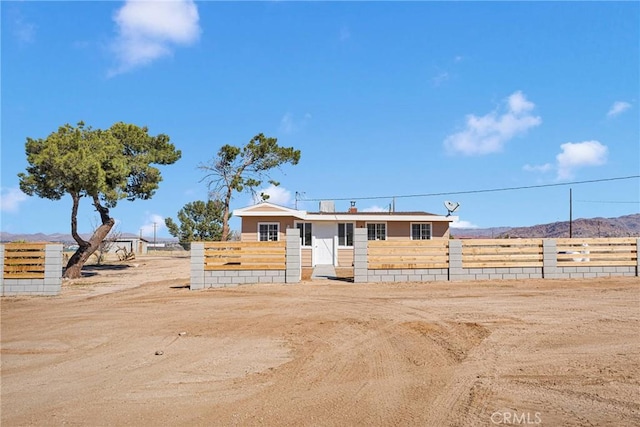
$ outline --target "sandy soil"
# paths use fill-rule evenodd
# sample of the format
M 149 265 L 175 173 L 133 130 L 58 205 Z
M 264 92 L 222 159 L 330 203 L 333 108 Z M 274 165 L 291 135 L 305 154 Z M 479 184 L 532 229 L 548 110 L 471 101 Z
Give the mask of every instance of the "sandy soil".
M 223 425 L 332 426 L 355 425 L 486 426 L 499 425 L 590 426 L 639 426 L 640 418 L 640 281 L 636 278 L 585 280 L 354 285 L 343 281 L 309 281 L 296 285 L 255 285 L 224 289 L 189 291 L 189 258 L 154 256 L 108 267 L 86 269 L 91 276 L 64 283 L 61 296 L 1 298 L 1 426 L 36 425 Z

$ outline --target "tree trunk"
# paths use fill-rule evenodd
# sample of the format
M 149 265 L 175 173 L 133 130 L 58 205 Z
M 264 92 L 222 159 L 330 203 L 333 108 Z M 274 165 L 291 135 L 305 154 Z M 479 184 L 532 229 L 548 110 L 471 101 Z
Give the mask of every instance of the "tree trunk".
M 101 206 L 98 199 L 94 196 L 94 205 L 100 214 L 102 223 L 94 232 L 88 242 L 82 239 L 77 232 L 77 210 L 79 202 L 79 195 L 72 194 L 73 201 L 72 220 L 72 234 L 74 238 L 79 245 L 79 249 L 72 256 L 67 264 L 63 277 L 73 279 L 81 277 L 81 272 L 82 268 L 91 255 L 99 248 L 102 242 L 110 232 L 115 223 L 114 219 L 110 217 L 108 208 Z
M 232 193 L 231 192 L 231 188 L 228 188 L 224 203 L 223 220 L 221 237 L 221 241 L 225 241 L 229 240 L 230 229 L 229 226 L 229 214 L 231 197 Z

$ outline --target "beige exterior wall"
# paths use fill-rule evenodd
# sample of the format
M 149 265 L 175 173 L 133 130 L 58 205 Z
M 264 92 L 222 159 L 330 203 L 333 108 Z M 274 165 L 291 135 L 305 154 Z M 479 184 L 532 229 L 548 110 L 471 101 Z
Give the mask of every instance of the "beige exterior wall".
M 445 222 L 433 222 L 432 225 L 432 238 L 435 239 L 440 238 L 445 239 L 449 239 L 450 235 L 450 229 L 449 224 L 451 223 Z
M 242 218 L 241 241 L 245 241 L 249 242 L 258 241 L 258 223 L 279 223 L 279 240 L 285 240 L 286 228 L 294 228 L 294 218 L 290 217 L 267 217 L 246 217 Z
M 297 219 L 290 217 L 246 217 L 242 218 L 241 241 L 257 241 L 257 237 L 258 223 L 279 223 L 279 239 L 284 239 L 287 228 L 293 228 Z M 405 240 L 411 238 L 411 222 L 406 222 L 387 222 L 387 240 Z M 432 222 L 432 238 L 437 239 L 442 238 L 449 239 L 450 235 L 449 222 Z M 366 221 L 356 221 L 356 228 L 366 228 Z
M 387 226 L 387 240 L 411 240 L 411 226 L 412 222 L 407 221 L 405 222 L 386 222 Z M 431 222 L 432 226 L 432 239 L 449 239 L 449 222 Z M 365 222 L 357 222 L 357 228 L 366 227 Z

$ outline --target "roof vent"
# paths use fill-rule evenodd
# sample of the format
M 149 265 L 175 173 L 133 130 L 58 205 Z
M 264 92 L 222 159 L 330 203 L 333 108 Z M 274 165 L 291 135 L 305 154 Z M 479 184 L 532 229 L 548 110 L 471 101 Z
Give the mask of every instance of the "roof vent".
M 335 211 L 335 205 L 334 201 L 320 201 L 319 206 L 320 213 L 334 213 Z

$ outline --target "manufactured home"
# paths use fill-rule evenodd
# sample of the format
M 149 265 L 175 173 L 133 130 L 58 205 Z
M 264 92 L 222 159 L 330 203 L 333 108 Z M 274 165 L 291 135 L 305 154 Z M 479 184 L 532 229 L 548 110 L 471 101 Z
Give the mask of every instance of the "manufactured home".
M 347 212 L 336 212 L 332 201 L 320 202 L 318 213 L 293 209 L 266 202 L 234 210 L 233 215 L 241 218 L 241 241 L 276 241 L 283 240 L 287 229 L 296 228 L 300 229 L 301 245 L 302 267 L 313 267 L 319 265 L 331 265 L 339 267 L 352 267 L 354 258 L 353 237 L 355 228 L 367 228 L 368 240 L 404 240 L 449 239 L 450 225 L 457 217 L 431 214 L 426 212 L 358 212 L 353 201 Z

